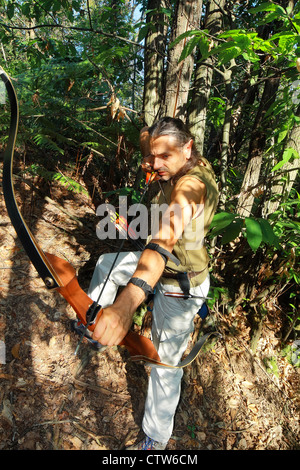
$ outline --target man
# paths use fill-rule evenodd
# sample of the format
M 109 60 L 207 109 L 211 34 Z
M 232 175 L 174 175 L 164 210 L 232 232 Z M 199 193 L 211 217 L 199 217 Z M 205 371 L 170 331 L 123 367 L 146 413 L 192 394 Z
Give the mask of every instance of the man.
M 208 255 L 203 241 L 217 206 L 218 192 L 213 172 L 207 160 L 199 156 L 191 134 L 181 120 L 172 118 L 163 118 L 152 126 L 141 131 L 140 142 L 145 165 L 157 173 L 161 190 L 155 200 L 158 205 L 168 204 L 167 216 L 163 214 L 157 232 L 142 252 L 120 253 L 117 264 L 104 288 L 100 302 L 104 310 L 93 333 L 93 339 L 104 345 L 110 346 L 119 344 L 127 333 L 131 325 L 134 313 L 150 292 L 155 288 L 152 316 L 152 340 L 157 350 L 162 362 L 174 365 L 178 363 L 187 346 L 190 335 L 194 327 L 194 318 L 204 302 L 209 290 Z M 172 432 L 174 417 L 180 396 L 182 369 L 160 368 L 152 366 L 142 426 L 146 437 L 142 441 L 130 449 L 165 449 Z M 115 256 L 108 254 L 100 257 L 95 269 L 89 291 L 90 297 L 95 300 L 102 288 L 106 275 Z M 192 294 L 186 299 L 164 296 L 165 292 Z M 116 297 L 118 286 L 126 286 Z

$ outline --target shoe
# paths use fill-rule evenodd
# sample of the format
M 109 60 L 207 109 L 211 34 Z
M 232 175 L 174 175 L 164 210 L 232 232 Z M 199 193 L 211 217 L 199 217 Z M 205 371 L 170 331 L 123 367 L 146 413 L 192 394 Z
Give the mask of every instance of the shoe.
M 83 324 L 76 320 L 72 320 L 71 323 L 71 329 L 81 337 L 83 333 L 84 333 L 84 338 L 92 345 L 95 350 L 101 351 L 105 350 L 108 346 L 103 346 L 102 344 L 95 340 L 93 340 L 89 334 L 89 331 L 84 332 L 85 329 L 85 327 Z
M 145 436 L 145 438 L 136 444 L 128 447 L 127 446 L 126 450 L 165 450 L 167 445 L 159 442 L 152 439 L 147 436 Z

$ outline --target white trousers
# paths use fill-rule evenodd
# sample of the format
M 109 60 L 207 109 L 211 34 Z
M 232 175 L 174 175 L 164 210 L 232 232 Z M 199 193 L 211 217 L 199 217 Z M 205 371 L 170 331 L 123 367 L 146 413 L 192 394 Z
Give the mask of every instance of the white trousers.
M 156 287 L 152 315 L 152 340 L 159 354 L 161 361 L 175 366 L 180 360 L 187 346 L 194 327 L 194 318 L 208 294 L 210 282 L 209 275 L 202 284 L 190 290 L 192 294 L 202 297 L 201 299 L 187 299 L 187 300 L 164 296 L 164 292 L 180 292 L 180 287 L 158 283 Z M 142 427 L 146 435 L 153 439 L 162 443 L 167 443 L 172 433 L 175 413 L 181 393 L 181 381 L 183 373 L 182 369 L 157 368 L 152 366 L 149 382 Z M 100 256 L 95 268 L 88 293 L 92 300 L 97 301 L 104 307 L 111 305 L 114 301 L 119 286 L 125 286 L 135 271 L 141 252 L 121 252 L 118 257 L 116 264 L 106 284 L 100 299 L 98 298 L 110 268 L 115 258 L 115 254 L 107 254 Z

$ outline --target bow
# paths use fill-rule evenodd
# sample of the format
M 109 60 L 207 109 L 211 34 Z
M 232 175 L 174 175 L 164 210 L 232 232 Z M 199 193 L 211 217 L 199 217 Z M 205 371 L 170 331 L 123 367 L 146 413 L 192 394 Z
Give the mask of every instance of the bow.
M 83 291 L 79 285 L 74 267 L 65 260 L 42 250 L 37 241 L 29 229 L 18 208 L 14 192 L 12 173 L 14 150 L 18 126 L 19 111 L 16 94 L 10 79 L 0 66 L 0 75 L 9 97 L 11 112 L 10 129 L 8 143 L 4 154 L 3 175 L 2 185 L 5 202 L 9 217 L 23 247 L 44 283 L 47 289 L 58 291 L 73 308 L 80 322 L 89 330 L 93 331 L 103 311 L 101 305 L 94 301 Z M 120 344 L 126 347 L 133 361 L 143 361 L 157 366 L 177 368 L 184 367 L 192 362 L 198 354 L 205 341 L 214 333 L 209 333 L 200 339 L 186 359 L 176 366 L 172 366 L 162 363 L 156 350 L 151 340 L 130 330 Z M 149 173 L 146 177 L 146 189 L 155 178 L 154 174 Z
M 9 136 L 7 147 L 4 154 L 3 175 L 3 192 L 6 206 L 9 216 L 17 234 L 26 252 L 48 290 L 54 289 L 60 293 L 72 307 L 81 323 L 88 326 L 89 331 L 94 331 L 97 321 L 101 317 L 102 310 L 101 306 L 91 300 L 87 294 L 80 287 L 76 276 L 76 272 L 72 265 L 65 260 L 54 255 L 43 251 L 35 238 L 29 229 L 18 208 L 14 192 L 12 173 L 13 167 L 13 159 L 15 143 L 17 133 L 19 112 L 17 99 L 15 91 L 10 79 L 0 66 L 0 76 L 5 85 L 9 98 L 11 110 L 11 116 Z M 133 360 L 141 360 L 159 362 L 159 357 L 152 343 L 149 339 L 134 332 L 129 331 L 126 336 L 120 344 L 127 348 Z

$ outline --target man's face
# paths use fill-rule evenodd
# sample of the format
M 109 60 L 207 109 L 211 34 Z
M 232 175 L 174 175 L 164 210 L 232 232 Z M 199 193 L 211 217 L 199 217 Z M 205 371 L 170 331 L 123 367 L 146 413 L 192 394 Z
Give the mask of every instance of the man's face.
M 151 164 L 153 170 L 157 172 L 161 180 L 167 181 L 175 175 L 185 164 L 189 159 L 191 155 L 192 140 L 183 146 L 178 146 L 178 144 L 175 137 L 166 135 L 155 138 L 150 137 L 149 141 L 148 151 L 145 158 L 145 161 Z

